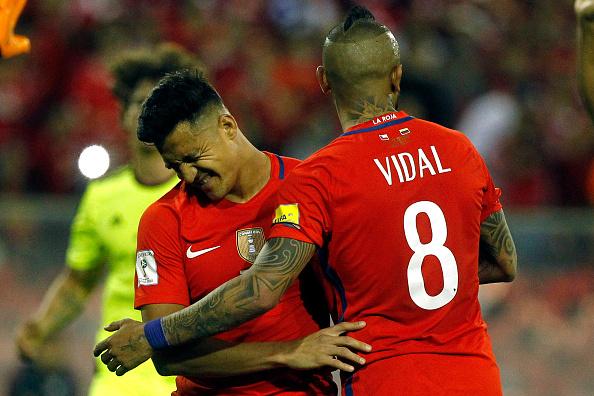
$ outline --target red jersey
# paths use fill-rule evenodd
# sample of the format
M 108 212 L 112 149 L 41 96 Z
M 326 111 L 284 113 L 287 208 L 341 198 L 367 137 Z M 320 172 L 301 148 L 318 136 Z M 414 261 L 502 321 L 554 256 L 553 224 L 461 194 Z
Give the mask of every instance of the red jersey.
M 372 345 L 373 349 L 366 357 L 367 363 L 353 375 L 345 378 L 346 394 L 393 395 L 395 391 L 404 395 L 441 395 L 446 390 L 462 390 L 463 394 L 497 395 L 501 393 L 498 373 L 478 301 L 478 256 L 481 221 L 500 208 L 499 190 L 495 188 L 484 162 L 468 139 L 459 132 L 397 112 L 387 114 L 350 129 L 302 163 L 293 171 L 279 191 L 279 203 L 270 237 L 286 237 L 317 244 L 325 258 L 323 268 L 332 287 L 330 293 L 336 322 L 366 320 L 368 326 L 356 333 L 355 337 Z M 483 376 L 481 388 L 466 388 L 468 382 L 458 383 L 471 369 Z M 434 364 L 422 357 L 428 354 L 447 364 Z M 405 372 L 417 372 L 417 377 L 403 377 Z
M 275 207 L 275 195 L 286 174 L 298 164 L 298 160 L 266 153 L 271 160 L 271 173 L 269 181 L 258 194 L 245 203 L 234 203 L 225 199 L 217 202 L 204 202 L 185 190 L 185 185 L 181 183 L 147 209 L 143 215 L 139 225 L 137 249 L 137 272 L 135 282 L 135 308 L 148 304 L 179 304 L 187 306 L 199 300 L 223 283 L 237 276 L 252 265 L 259 251 L 265 243 L 265 236 L 269 231 Z M 177 395 L 289 395 L 336 394 L 335 386 L 330 377 L 318 375 L 314 373 L 292 371 L 287 369 L 221 379 L 206 379 L 177 377 Z M 298 279 L 287 291 L 277 306 L 268 312 L 230 331 L 219 334 L 217 338 L 233 342 L 282 341 L 298 339 L 321 329 L 303 303 L 299 285 L 302 280 Z

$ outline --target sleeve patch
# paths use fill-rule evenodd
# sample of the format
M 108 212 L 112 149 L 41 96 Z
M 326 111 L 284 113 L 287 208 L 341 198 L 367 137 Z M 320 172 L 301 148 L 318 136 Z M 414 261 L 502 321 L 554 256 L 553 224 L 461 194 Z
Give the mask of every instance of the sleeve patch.
M 276 208 L 275 212 L 275 216 L 273 222 L 273 224 L 283 223 L 287 223 L 292 224 L 299 227 L 299 208 L 297 203 L 294 204 L 286 204 L 280 205 Z
M 137 252 L 136 261 L 136 270 L 138 281 L 138 286 L 158 285 L 158 279 L 157 264 L 154 257 L 154 252 L 151 250 L 142 250 Z

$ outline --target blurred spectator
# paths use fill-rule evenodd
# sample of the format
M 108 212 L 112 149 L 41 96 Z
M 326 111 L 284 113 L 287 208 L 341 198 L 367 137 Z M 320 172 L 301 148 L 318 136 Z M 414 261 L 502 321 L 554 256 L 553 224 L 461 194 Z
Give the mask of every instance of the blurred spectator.
M 118 107 L 108 94 L 109 78 L 103 66 L 120 50 L 165 40 L 176 41 L 197 52 L 211 71 L 214 83 L 225 97 L 233 98 L 230 106 L 255 142 L 262 148 L 305 156 L 335 136 L 340 127 L 332 115 L 332 103 L 319 92 L 313 72 L 320 59 L 321 39 L 352 1 L 344 0 L 279 1 L 275 0 L 223 0 L 164 2 L 103 0 L 98 2 L 74 1 L 29 2 L 17 30 L 33 39 L 32 54 L 0 63 L 0 192 L 24 193 L 29 192 L 69 193 L 83 189 L 74 163 L 83 147 L 100 143 L 111 151 L 114 167 L 126 161 L 127 153 L 122 150 L 124 136 L 118 128 Z M 398 35 L 405 69 L 403 85 L 409 86 L 401 104 L 411 113 L 464 130 L 477 145 L 495 171 L 497 183 L 506 188 L 505 205 L 579 205 L 588 202 L 585 179 L 594 149 L 594 135 L 579 102 L 575 74 L 575 18 L 571 4 L 553 0 L 531 1 L 512 0 L 490 1 L 466 0 L 446 1 L 362 0 L 367 6 Z

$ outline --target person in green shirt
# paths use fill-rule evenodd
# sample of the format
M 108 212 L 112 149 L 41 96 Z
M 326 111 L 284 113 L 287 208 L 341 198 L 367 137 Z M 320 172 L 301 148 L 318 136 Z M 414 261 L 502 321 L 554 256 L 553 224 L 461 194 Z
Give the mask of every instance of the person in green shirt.
M 69 244 L 66 255 L 66 265 L 47 292 L 37 312 L 19 328 L 16 341 L 19 352 L 23 359 L 35 362 L 40 361 L 48 341 L 80 315 L 92 291 L 106 275 L 102 299 L 102 323 L 108 323 L 127 316 L 141 317 L 133 308 L 136 243 L 136 237 L 139 220 L 144 210 L 179 182 L 173 171 L 166 168 L 156 149 L 137 140 L 136 136 L 137 122 L 140 105 L 159 79 L 168 73 L 183 69 L 197 69 L 202 73 L 203 67 L 191 54 L 173 44 L 163 44 L 152 50 L 140 50 L 124 53 L 111 69 L 115 81 L 113 92 L 121 103 L 123 128 L 129 133 L 129 147 L 132 155 L 129 164 L 100 179 L 92 181 L 87 186 L 72 224 Z M 113 376 L 104 365 L 99 362 L 89 390 L 89 395 L 169 395 L 175 388 L 174 377 L 160 377 L 150 362 L 141 366 L 138 371 L 124 378 Z M 97 335 L 97 340 L 104 338 L 107 333 L 101 328 Z

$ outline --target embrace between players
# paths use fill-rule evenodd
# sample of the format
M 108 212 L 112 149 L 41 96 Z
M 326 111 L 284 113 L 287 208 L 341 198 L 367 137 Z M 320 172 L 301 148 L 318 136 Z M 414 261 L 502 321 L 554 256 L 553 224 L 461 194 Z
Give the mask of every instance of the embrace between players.
M 304 162 L 257 150 L 245 137 L 213 87 L 195 70 L 187 70 L 165 76 L 149 94 L 138 118 L 138 138 L 156 147 L 168 167 L 174 170 L 182 181 L 146 210 L 139 225 L 134 304 L 141 311 L 145 324 L 127 319 L 106 326 L 115 334 L 97 344 L 95 355 L 119 377 L 151 357 L 161 375 L 178 375 L 176 395 L 211 394 L 337 394 L 328 372 L 340 368 L 344 393 L 363 395 L 501 394 L 499 374 L 477 300 L 478 284 L 513 280 L 517 265 L 515 249 L 493 182 L 481 157 L 462 134 L 396 111 L 402 70 L 397 42 L 391 32 L 363 8 L 357 7 L 328 34 L 317 76 L 323 91 L 332 95 L 344 133 Z M 594 1 L 576 0 L 581 65 L 578 74 L 588 111 L 592 112 L 594 73 L 593 29 Z M 338 325 L 328 328 L 328 311 Z M 357 340 L 343 334 L 356 331 Z
M 95 353 L 110 370 L 121 376 L 151 357 L 161 375 L 178 375 L 176 394 L 336 394 L 327 368 L 341 370 L 345 394 L 374 395 L 422 395 L 446 393 L 501 395 L 500 377 L 477 299 L 479 284 L 513 280 L 517 264 L 515 248 L 499 202 L 500 191 L 495 188 L 483 160 L 464 135 L 396 110 L 402 71 L 397 40 L 363 8 L 357 6 L 327 36 L 317 77 L 323 91 L 332 95 L 344 133 L 303 162 L 260 151 L 250 144 L 212 86 L 196 71 L 187 70 L 168 75 L 157 84 L 143 104 L 138 123 L 138 139 L 156 147 L 166 163 L 183 181 L 144 211 L 138 231 L 135 307 L 141 310 L 145 324 L 125 318 L 105 328 L 116 333 L 96 345 Z M 203 356 L 224 362 L 225 371 L 208 373 Z M 338 326 L 317 332 L 329 311 Z M 310 298 L 317 285 L 322 287 L 324 297 Z M 356 339 L 341 334 L 357 330 Z

